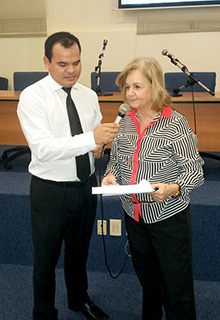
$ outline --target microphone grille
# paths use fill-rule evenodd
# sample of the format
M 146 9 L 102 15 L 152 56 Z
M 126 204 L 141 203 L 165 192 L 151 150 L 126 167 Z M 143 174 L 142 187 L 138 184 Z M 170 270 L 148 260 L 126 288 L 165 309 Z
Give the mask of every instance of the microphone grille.
M 128 104 L 124 103 L 122 104 L 121 104 L 119 108 L 119 112 L 124 115 L 125 115 L 130 112 L 130 106 Z
M 163 49 L 162 51 L 162 55 L 166 55 L 168 51 L 167 49 Z

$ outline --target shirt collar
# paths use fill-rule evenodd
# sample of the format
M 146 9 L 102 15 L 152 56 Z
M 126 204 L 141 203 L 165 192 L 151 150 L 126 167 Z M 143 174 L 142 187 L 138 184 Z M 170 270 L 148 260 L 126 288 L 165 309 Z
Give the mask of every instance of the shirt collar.
M 170 119 L 171 117 L 172 112 L 172 108 L 170 106 L 166 106 L 164 107 L 163 108 L 161 114 L 167 118 Z
M 56 91 L 57 90 L 62 89 L 62 86 L 56 82 L 50 74 L 50 72 L 48 76 L 49 81 L 49 85 L 52 91 Z M 71 88 L 73 88 L 77 87 L 77 83 L 75 83 L 75 85 Z

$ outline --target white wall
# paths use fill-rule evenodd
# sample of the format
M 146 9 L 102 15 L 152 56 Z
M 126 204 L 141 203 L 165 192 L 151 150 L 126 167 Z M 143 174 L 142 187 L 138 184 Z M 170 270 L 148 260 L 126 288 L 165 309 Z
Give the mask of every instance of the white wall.
M 98 57 L 102 50 L 103 39 L 107 39 L 108 43 L 104 55 L 102 66 L 102 71 L 119 71 L 132 59 L 137 56 L 154 56 L 160 63 L 164 71 L 180 72 L 180 70 L 171 63 L 169 59 L 161 54 L 162 49 L 167 49 L 175 55 L 188 67 L 189 71 L 215 71 L 217 74 L 217 82 L 216 91 L 220 91 L 220 47 L 220 32 L 170 33 L 171 34 L 139 35 L 136 34 L 138 17 L 139 13 L 136 11 L 123 11 L 115 10 L 117 7 L 117 0 L 85 0 L 81 1 L 71 0 L 46 0 L 47 14 L 47 25 L 48 35 L 54 32 L 61 31 L 69 31 L 79 37 L 82 45 L 82 57 L 83 69 L 80 81 L 86 85 L 90 86 L 90 74 L 95 68 L 98 62 Z M 0 66 L 0 75 L 9 78 L 10 88 L 13 88 L 12 76 L 14 71 L 43 71 L 44 68 L 42 60 L 43 54 L 44 37 L 35 37 L 29 38 L 27 37 L 21 38 L 0 38 L 1 53 Z M 162 16 L 163 12 L 159 15 L 156 9 L 152 14 L 157 20 L 157 15 Z M 172 10 L 168 12 L 170 20 L 176 11 Z M 199 11 L 188 9 L 194 17 Z M 219 7 L 212 10 L 207 11 L 208 14 L 220 9 Z M 167 14 L 167 9 L 163 14 Z
M 26 37 L 28 38 L 0 38 L 0 75 L 9 79 L 9 89 L 13 90 L 13 73 L 17 71 L 45 71 L 43 64 L 43 60 L 42 59 L 44 50 L 43 49 L 45 38 L 32 38 Z

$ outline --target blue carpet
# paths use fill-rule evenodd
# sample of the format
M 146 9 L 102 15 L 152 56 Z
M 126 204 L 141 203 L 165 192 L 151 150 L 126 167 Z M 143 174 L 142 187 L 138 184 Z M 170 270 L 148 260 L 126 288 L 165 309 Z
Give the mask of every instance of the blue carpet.
M 15 320 L 31 320 L 32 296 L 32 287 L 31 283 L 32 273 L 33 253 L 31 236 L 29 195 L 30 175 L 27 171 L 29 156 L 24 155 L 12 161 L 12 169 L 7 171 L 0 162 L 0 197 L 1 209 L 0 240 L 1 296 L 1 302 L 0 319 Z M 193 191 L 191 201 L 193 244 L 194 274 L 197 312 L 199 320 L 220 320 L 220 256 L 219 252 L 220 244 L 220 161 L 205 158 L 205 185 Z M 110 319 L 121 320 L 133 320 L 140 319 L 141 310 L 141 290 L 132 266 L 131 259 L 128 258 L 122 275 L 114 281 L 107 272 L 104 256 L 102 237 L 97 235 L 95 224 L 90 249 L 88 262 L 90 293 L 94 301 L 98 303 L 110 315 Z M 122 237 L 112 237 L 108 235 L 104 237 L 105 241 L 109 266 L 113 275 L 118 274 L 126 258 L 126 234 L 124 225 L 123 212 L 118 197 L 105 198 L 103 204 L 104 210 L 103 214 L 108 223 L 110 219 L 122 219 Z M 65 287 L 63 277 L 63 255 L 62 253 L 57 270 L 57 306 L 60 315 L 59 320 L 70 319 L 85 319 L 80 315 L 69 311 L 67 307 Z M 102 175 L 107 161 L 107 155 L 105 158 L 96 162 L 96 173 Z M 97 220 L 102 218 L 100 202 L 99 198 L 97 214 Z M 0 155 L 3 150 L 8 146 L 0 146 Z
M 109 314 L 111 320 L 141 320 L 141 289 L 136 277 L 132 275 L 123 274 L 118 278 L 114 280 L 109 277 L 107 273 L 93 272 L 88 272 L 89 284 L 89 293 L 93 301 L 99 305 L 103 310 Z M 33 300 L 32 295 L 32 267 L 24 266 L 7 265 L 1 264 L 0 269 L 1 278 L 0 279 L 1 301 L 0 320 L 31 320 L 31 316 Z M 197 314 L 197 320 L 220 320 L 220 282 L 195 281 L 195 294 Z M 67 306 L 66 291 L 64 283 L 63 269 L 57 269 L 56 273 L 57 277 L 56 307 L 59 311 L 59 320 L 81 320 L 85 319 L 80 313 L 76 313 L 69 311 Z
M 33 257 L 33 253 L 31 236 L 29 194 L 29 189 L 30 177 L 28 173 L 4 172 L 0 172 L 1 183 L 0 191 L 1 213 L 0 236 L 1 254 L 0 259 L 0 263 L 27 265 L 32 265 Z M 204 186 L 195 190 L 192 196 L 192 223 L 194 259 L 194 279 L 208 281 L 220 281 L 220 257 L 219 253 L 220 243 L 220 216 L 219 211 L 220 205 L 219 198 L 219 183 L 216 181 L 206 181 Z M 108 221 L 109 218 L 122 219 L 122 237 L 112 237 L 108 235 L 104 237 L 106 245 L 108 260 L 113 274 L 118 273 L 120 271 L 126 257 L 124 248 L 126 244 L 126 237 L 122 209 L 118 198 L 105 198 L 103 205 L 104 207 L 104 218 Z M 103 250 L 102 237 L 96 235 L 96 225 L 94 225 L 94 230 L 92 238 L 88 262 L 88 270 L 95 271 L 106 272 L 106 267 L 104 259 Z M 124 272 L 129 274 L 133 274 L 133 268 L 131 263 L 131 259 L 128 259 Z M 101 219 L 100 201 L 97 212 L 97 219 Z M 62 255 L 58 265 L 62 269 Z

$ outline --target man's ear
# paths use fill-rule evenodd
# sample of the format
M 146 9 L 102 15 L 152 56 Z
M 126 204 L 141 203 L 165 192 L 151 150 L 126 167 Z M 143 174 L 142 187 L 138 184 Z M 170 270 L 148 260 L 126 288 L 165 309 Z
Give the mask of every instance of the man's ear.
M 44 65 L 46 69 L 50 69 L 49 68 L 50 63 L 47 57 L 45 55 L 43 58 Z

